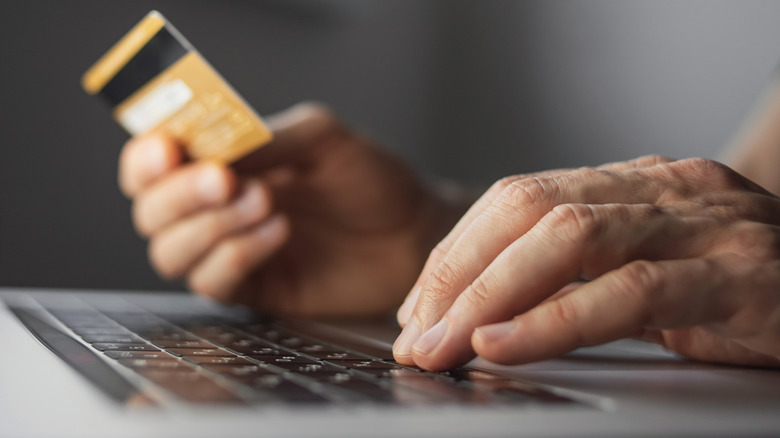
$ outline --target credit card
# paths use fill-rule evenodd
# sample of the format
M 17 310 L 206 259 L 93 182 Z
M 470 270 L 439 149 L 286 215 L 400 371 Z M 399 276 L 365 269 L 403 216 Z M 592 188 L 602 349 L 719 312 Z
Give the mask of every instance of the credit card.
M 190 158 L 197 160 L 211 160 L 227 163 L 235 161 L 270 141 L 273 135 L 251 106 L 244 101 L 227 82 L 159 12 L 153 10 L 100 58 L 82 77 L 82 86 L 87 93 L 100 96 L 113 107 L 113 118 L 132 136 L 161 132 L 178 140 L 186 150 Z

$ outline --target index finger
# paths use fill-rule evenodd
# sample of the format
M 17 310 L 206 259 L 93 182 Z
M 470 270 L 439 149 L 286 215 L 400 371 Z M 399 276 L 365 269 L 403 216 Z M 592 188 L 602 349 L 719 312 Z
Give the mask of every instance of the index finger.
M 406 325 L 411 316 L 420 294 L 423 284 L 444 259 L 456 241 L 464 232 L 469 225 L 487 209 L 491 206 L 497 197 L 515 181 L 528 178 L 542 178 L 557 175 L 574 169 L 555 169 L 530 174 L 507 177 L 498 181 L 475 202 L 447 235 L 432 251 L 424 266 L 422 271 L 404 302 L 397 312 L 397 321 L 402 327 Z M 623 162 L 609 163 L 595 168 L 599 170 L 620 171 L 644 168 L 670 162 L 671 159 L 657 155 L 649 155 Z
M 118 176 L 118 184 L 124 195 L 130 198 L 134 197 L 153 182 L 166 173 L 180 164 L 183 159 L 183 153 L 179 145 L 172 139 L 161 134 L 154 134 L 148 136 L 134 137 L 127 142 L 120 153 Z

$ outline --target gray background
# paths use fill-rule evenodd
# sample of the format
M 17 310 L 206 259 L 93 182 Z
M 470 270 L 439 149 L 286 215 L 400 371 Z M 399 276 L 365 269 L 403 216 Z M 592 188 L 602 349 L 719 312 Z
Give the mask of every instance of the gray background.
M 161 282 L 146 264 L 145 243 L 132 232 L 128 203 L 116 189 L 116 160 L 126 134 L 112 122 L 102 103 L 85 95 L 78 86 L 81 73 L 151 8 L 162 11 L 262 114 L 272 113 L 306 98 L 327 102 L 342 116 L 412 162 L 422 172 L 482 188 L 504 175 L 552 167 L 590 165 L 656 152 L 675 157 L 698 156 L 716 157 L 741 123 L 780 59 L 780 1 L 525 1 L 394 1 L 338 0 L 310 2 L 288 0 L 243 2 L 165 1 L 104 2 L 96 1 L 21 1 L 0 3 L 0 148 L 0 285 L 141 289 L 180 289 L 181 284 Z

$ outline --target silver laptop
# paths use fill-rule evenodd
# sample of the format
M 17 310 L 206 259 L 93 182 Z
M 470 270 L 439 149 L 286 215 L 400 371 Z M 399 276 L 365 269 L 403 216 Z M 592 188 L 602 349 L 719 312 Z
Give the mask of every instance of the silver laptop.
M 223 306 L 186 294 L 41 290 L 0 288 L 0 333 L 4 357 L 0 363 L 0 437 L 368 437 L 439 437 L 780 436 L 780 371 L 714 365 L 685 361 L 653 345 L 632 341 L 622 341 L 577 351 L 555 360 L 515 367 L 500 367 L 477 359 L 460 369 L 436 374 L 394 363 L 390 348 L 398 330 L 393 321 L 303 321 L 275 319 L 253 314 L 244 308 Z

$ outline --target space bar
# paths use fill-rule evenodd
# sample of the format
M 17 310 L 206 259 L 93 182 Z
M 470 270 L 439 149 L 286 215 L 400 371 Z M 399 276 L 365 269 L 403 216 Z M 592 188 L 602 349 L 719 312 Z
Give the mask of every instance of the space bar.
M 63 360 L 103 391 L 111 398 L 123 403 L 128 402 L 134 395 L 138 395 L 139 391 L 128 381 L 104 362 L 92 351 L 55 327 L 42 320 L 26 309 L 9 305 L 9 308 L 36 338 Z M 146 397 L 135 397 L 140 400 Z

